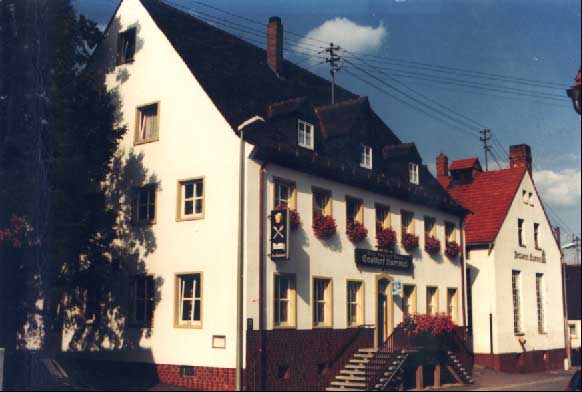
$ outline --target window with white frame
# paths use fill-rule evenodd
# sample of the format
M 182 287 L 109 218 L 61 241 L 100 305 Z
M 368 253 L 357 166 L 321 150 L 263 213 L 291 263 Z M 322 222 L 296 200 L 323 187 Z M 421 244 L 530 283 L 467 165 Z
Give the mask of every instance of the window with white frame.
M 385 205 L 377 204 L 375 206 L 376 222 L 376 226 L 377 232 L 391 227 L 390 214 L 390 207 Z
M 297 125 L 298 123 L 298 144 L 299 146 L 313 150 L 314 148 L 314 126 L 311 124 L 299 119 Z
M 116 64 L 119 65 L 127 63 L 132 62 L 134 58 L 136 37 L 136 27 L 130 28 L 125 31 L 118 34 L 117 49 Z
M 361 326 L 364 322 L 364 310 L 363 303 L 364 299 L 363 292 L 363 283 L 360 281 L 347 281 L 347 322 L 349 327 Z
M 332 310 L 331 299 L 332 295 L 331 286 L 331 279 L 314 278 L 313 283 L 313 322 L 314 326 L 331 326 Z
M 419 184 L 419 168 L 418 164 L 410 162 L 408 166 L 409 170 L 409 182 L 417 185 Z
M 134 210 L 133 221 L 138 224 L 150 224 L 155 222 L 156 216 L 156 184 L 151 184 L 139 188 L 136 190 L 134 206 Z
M 332 206 L 331 191 L 313 188 L 313 217 L 317 217 L 317 214 L 321 214 L 327 216 L 332 214 Z
M 437 314 L 438 312 L 438 288 L 436 287 L 428 286 L 426 289 L 426 313 L 429 314 Z
M 154 277 L 150 275 L 143 276 L 137 276 L 133 279 L 131 287 L 132 303 L 132 307 L 131 320 L 135 323 L 147 325 L 151 324 L 153 318 L 154 300 Z
M 408 315 L 416 313 L 416 285 L 404 285 L 402 293 L 402 311 L 404 315 Z
M 447 288 L 447 315 L 448 315 L 452 318 L 453 322 L 457 322 L 457 317 L 458 313 L 457 308 L 458 308 L 458 304 L 457 289 L 455 288 Z
M 402 235 L 409 234 L 415 234 L 414 220 L 414 216 L 413 213 L 402 210 L 401 213 L 401 225 Z
M 291 327 L 295 326 L 296 303 L 295 296 L 296 298 L 295 285 L 295 276 L 291 275 L 282 275 L 275 275 L 274 288 L 274 325 L 280 327 Z
M 363 204 L 362 200 L 349 197 L 346 197 L 346 224 L 348 225 L 352 224 L 356 222 L 363 224 Z
M 512 291 L 513 313 L 513 325 L 515 334 L 521 334 L 522 332 L 521 302 L 521 279 L 519 271 L 513 270 L 512 273 Z
M 137 115 L 135 143 L 144 143 L 158 140 L 159 122 L 159 107 L 158 103 L 154 103 L 143 106 L 137 108 Z
M 545 333 L 544 309 L 544 297 L 543 290 L 544 292 L 543 274 L 538 273 L 536 276 L 536 297 L 537 311 L 538 333 Z
M 179 327 L 197 327 L 201 326 L 202 320 L 202 273 L 187 273 L 177 275 L 176 281 L 177 301 L 176 325 Z
M 371 169 L 372 169 L 372 147 L 362 144 L 360 146 L 360 166 L 364 168 Z
M 274 207 L 276 208 L 280 206 L 288 207 L 290 209 L 296 209 L 296 203 L 295 184 L 291 182 L 279 179 L 275 179 L 274 184 Z
M 179 181 L 178 186 L 179 186 L 178 211 L 178 220 L 185 220 L 202 218 L 204 215 L 204 178 L 197 178 L 194 179 Z
M 519 246 L 524 247 L 525 247 L 524 227 L 524 220 L 522 219 L 518 219 L 518 242 Z

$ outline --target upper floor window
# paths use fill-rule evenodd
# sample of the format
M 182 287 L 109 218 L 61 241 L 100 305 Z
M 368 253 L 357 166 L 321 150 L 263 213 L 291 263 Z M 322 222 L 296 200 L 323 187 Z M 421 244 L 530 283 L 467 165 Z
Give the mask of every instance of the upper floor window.
M 189 273 L 187 274 L 179 274 L 176 278 L 176 298 L 177 304 L 175 304 L 177 313 L 175 315 L 175 325 L 179 327 L 200 327 L 202 323 L 202 273 Z
M 356 221 L 361 224 L 363 224 L 363 205 L 362 200 L 348 197 L 346 197 L 346 224 L 348 225 L 352 224 Z
M 314 189 L 313 192 L 313 218 L 319 213 L 325 216 L 331 215 L 332 211 L 331 192 L 326 190 Z
M 418 185 L 419 183 L 419 169 L 418 164 L 414 163 L 409 163 L 409 181 L 414 184 Z
M 390 208 L 387 206 L 379 204 L 375 204 L 376 222 L 376 228 L 377 232 L 391 227 L 390 214 Z
M 134 223 L 141 224 L 150 224 L 155 222 L 156 216 L 156 184 L 151 184 L 137 189 L 136 192 L 134 206 L 134 213 L 133 217 Z
M 530 192 L 528 194 L 528 202 L 530 206 L 533 206 L 533 194 L 534 193 Z
M 372 147 L 365 145 L 361 144 L 360 147 L 361 151 L 360 156 L 360 166 L 368 169 L 372 169 Z
M 299 146 L 313 150 L 314 148 L 314 127 L 313 125 L 302 120 L 298 120 L 298 144 Z
M 409 234 L 415 235 L 414 221 L 414 218 L 413 213 L 405 211 L 401 211 L 401 217 L 402 221 L 401 225 L 402 235 Z
M 436 238 L 436 222 L 435 218 L 427 216 L 426 217 L 425 215 L 424 220 L 425 238 Z
M 141 276 L 138 276 L 134 278 L 131 284 L 131 297 L 132 303 L 131 321 L 136 322 L 134 323 L 149 325 L 153 319 L 154 297 L 154 279 L 152 275 L 145 275 Z
M 518 242 L 519 246 L 524 247 L 525 247 L 524 230 L 523 226 L 524 222 L 524 220 L 522 219 L 518 219 Z
M 280 179 L 275 179 L 274 184 L 274 207 L 287 207 L 290 209 L 296 209 L 296 202 L 295 183 L 291 182 Z
M 535 248 L 539 250 L 540 249 L 539 240 L 539 230 L 540 224 L 536 223 L 534 223 L 534 242 Z
M 449 222 L 445 222 L 445 236 L 446 242 L 451 243 L 455 243 L 456 241 L 456 228 L 455 224 Z
M 155 141 L 159 139 L 159 107 L 158 103 L 145 105 L 137 108 L 136 119 L 136 130 L 134 142 L 137 144 Z
M 132 62 L 134 58 L 136 37 L 136 28 L 130 28 L 125 31 L 118 34 L 117 49 L 116 64 L 118 65 L 127 63 Z
M 203 218 L 204 214 L 204 179 L 202 178 L 193 179 L 180 181 L 178 182 L 179 191 L 177 215 L 177 220 L 186 220 Z

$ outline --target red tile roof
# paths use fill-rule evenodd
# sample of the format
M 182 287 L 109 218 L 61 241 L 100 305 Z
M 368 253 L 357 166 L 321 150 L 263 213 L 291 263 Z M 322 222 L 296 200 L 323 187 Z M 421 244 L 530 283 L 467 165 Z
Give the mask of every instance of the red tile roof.
M 465 226 L 466 241 L 467 245 L 488 243 L 493 242 L 505 219 L 507 213 L 525 173 L 525 168 L 514 168 L 497 171 L 478 172 L 472 182 L 464 184 L 452 185 L 449 177 L 439 177 L 438 180 L 454 199 L 472 212 L 466 217 Z M 463 162 L 469 160 L 458 160 Z
M 472 157 L 466 159 L 456 160 L 452 162 L 449 168 L 450 171 L 457 170 L 468 169 L 473 168 L 477 163 L 478 165 L 478 160 L 476 157 Z

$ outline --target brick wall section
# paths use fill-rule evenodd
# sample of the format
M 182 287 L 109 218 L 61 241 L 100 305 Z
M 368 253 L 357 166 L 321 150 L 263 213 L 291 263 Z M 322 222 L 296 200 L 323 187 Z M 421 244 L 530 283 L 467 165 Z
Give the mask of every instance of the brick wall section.
M 366 328 L 360 329 L 328 329 L 296 330 L 292 329 L 265 331 L 264 363 L 266 378 L 265 382 L 267 390 L 324 390 L 358 349 L 373 346 L 374 329 Z M 245 379 L 246 389 L 252 391 L 261 390 L 260 370 L 259 331 L 247 331 L 247 345 Z
M 180 366 L 176 365 L 157 364 L 156 369 L 160 383 L 175 385 L 191 389 L 210 391 L 229 391 L 235 389 L 236 377 L 236 369 L 232 368 L 223 368 L 194 366 L 194 377 L 182 377 L 180 374 Z
M 539 372 L 551 370 L 558 370 L 563 369 L 566 352 L 564 348 L 530 351 L 523 353 L 487 354 L 474 354 L 475 363 L 483 366 L 492 368 L 501 371 L 511 373 L 522 373 Z

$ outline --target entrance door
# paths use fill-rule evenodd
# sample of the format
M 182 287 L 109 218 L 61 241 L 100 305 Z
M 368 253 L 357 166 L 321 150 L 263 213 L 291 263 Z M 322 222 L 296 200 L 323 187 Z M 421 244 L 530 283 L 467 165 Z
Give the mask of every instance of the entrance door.
M 376 328 L 376 345 L 381 346 L 391 333 L 393 328 L 392 311 L 392 297 L 390 281 L 388 278 L 379 278 L 377 281 L 377 290 L 376 297 L 377 301 L 376 320 L 377 321 Z

